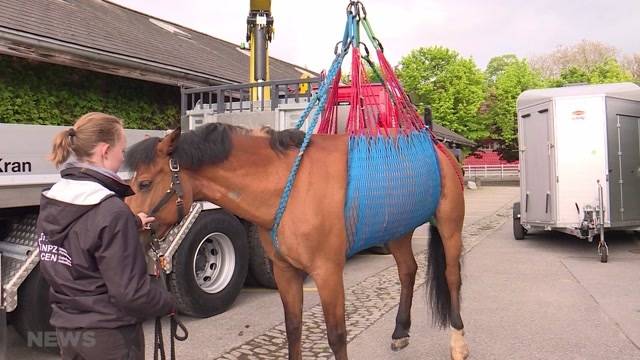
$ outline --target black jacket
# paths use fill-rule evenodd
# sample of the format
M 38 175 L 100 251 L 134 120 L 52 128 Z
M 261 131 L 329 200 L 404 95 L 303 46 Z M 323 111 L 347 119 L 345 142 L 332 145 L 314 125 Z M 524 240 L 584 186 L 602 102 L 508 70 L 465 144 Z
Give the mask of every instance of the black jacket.
M 152 282 L 148 274 L 143 249 L 138 236 L 138 217 L 134 215 L 123 201 L 124 197 L 134 194 L 129 186 L 114 178 L 88 168 L 75 167 L 61 171 L 62 179 L 42 194 L 40 212 L 37 224 L 37 232 L 39 236 L 40 270 L 51 286 L 50 299 L 53 310 L 50 323 L 55 327 L 70 328 L 114 328 L 133 324 L 151 317 L 168 314 L 173 308 L 173 299 L 169 293 Z

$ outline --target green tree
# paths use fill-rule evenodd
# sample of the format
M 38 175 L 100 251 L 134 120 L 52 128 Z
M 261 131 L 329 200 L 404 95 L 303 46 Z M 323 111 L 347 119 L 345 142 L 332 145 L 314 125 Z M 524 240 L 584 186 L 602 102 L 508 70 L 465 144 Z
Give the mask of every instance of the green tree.
M 634 54 L 625 56 L 622 63 L 623 68 L 632 74 L 635 82 L 640 82 L 640 53 L 636 53 Z
M 495 80 L 489 86 L 487 99 L 482 109 L 483 122 L 487 124 L 491 130 L 490 138 L 499 142 L 501 146 L 500 152 L 505 159 L 512 160 L 517 159 L 517 126 L 516 101 L 519 95 L 525 90 L 543 86 L 544 82 L 540 74 L 532 70 L 525 59 L 508 56 L 509 61 L 500 70 L 496 75 Z M 504 57 L 498 57 L 491 60 L 489 64 L 497 63 Z
M 367 78 L 370 83 L 382 83 L 382 71 L 381 67 L 377 64 L 374 64 L 374 69 L 367 65 L 366 68 L 366 72 Z
M 633 75 L 622 67 L 615 59 L 609 59 L 588 68 L 573 66 L 568 67 L 562 70 L 559 78 L 550 80 L 549 85 L 560 86 L 573 83 L 581 83 L 596 84 L 629 81 L 633 80 Z
M 617 59 L 618 55 L 618 50 L 614 47 L 598 41 L 583 40 L 578 43 L 570 46 L 562 46 L 549 53 L 531 57 L 528 64 L 536 71 L 540 73 L 546 78 L 559 78 L 562 72 L 571 67 L 576 67 L 580 69 L 588 70 L 608 61 L 610 59 Z
M 514 63 L 519 61 L 516 55 L 512 54 L 506 54 L 500 56 L 494 57 L 490 60 L 486 68 L 485 73 L 487 80 L 489 86 L 493 85 L 499 75 L 503 73 L 508 66 Z
M 365 62 L 362 63 L 365 69 L 367 79 L 369 83 L 382 83 L 382 71 L 379 65 L 374 63 L 375 69 Z M 351 84 L 351 72 L 342 73 L 340 80 L 341 83 L 347 85 Z
M 632 80 L 637 75 L 638 65 L 633 56 L 619 57 L 619 51 L 614 47 L 604 43 L 593 41 L 584 40 L 574 45 L 560 47 L 550 53 L 532 57 L 529 61 L 530 66 L 535 70 L 543 75 L 547 80 L 547 85 L 553 87 L 562 86 L 572 83 L 586 83 L 591 84 L 616 82 Z
M 478 114 L 478 110 L 484 99 L 486 89 L 484 76 L 472 59 L 462 57 L 455 51 L 441 47 L 436 46 L 416 49 L 401 59 L 396 72 L 404 87 L 420 111 L 424 110 L 425 106 L 430 106 L 432 110 L 434 121 L 472 140 L 485 138 L 488 134 L 488 130 L 485 124 L 481 123 Z

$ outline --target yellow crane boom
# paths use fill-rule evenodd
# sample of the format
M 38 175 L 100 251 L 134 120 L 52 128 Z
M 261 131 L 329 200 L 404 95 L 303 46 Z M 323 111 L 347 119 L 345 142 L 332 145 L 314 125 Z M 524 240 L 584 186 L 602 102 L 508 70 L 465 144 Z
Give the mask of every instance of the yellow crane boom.
M 246 39 L 250 45 L 250 59 L 249 80 L 251 83 L 269 81 L 269 66 L 268 43 L 273 39 L 273 17 L 271 14 L 271 0 L 250 0 L 250 10 L 247 19 L 247 30 Z M 263 95 L 265 100 L 270 100 L 269 88 L 260 89 L 256 87 L 252 89 L 252 101 L 260 100 Z

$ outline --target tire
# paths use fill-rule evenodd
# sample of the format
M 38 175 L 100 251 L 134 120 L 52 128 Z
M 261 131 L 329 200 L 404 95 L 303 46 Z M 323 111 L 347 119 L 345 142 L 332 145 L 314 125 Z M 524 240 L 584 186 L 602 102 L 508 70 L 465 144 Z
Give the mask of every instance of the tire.
M 168 289 L 175 295 L 178 310 L 183 313 L 195 317 L 206 318 L 226 311 L 234 302 L 243 286 L 248 270 L 248 249 L 245 230 L 241 222 L 234 216 L 220 209 L 205 211 L 199 216 L 173 257 L 173 270 L 167 277 Z M 205 267 L 210 270 L 204 272 Z
M 257 285 L 270 289 L 277 289 L 277 285 L 275 279 L 272 262 L 266 254 L 260 241 L 257 227 L 253 224 L 246 222 L 247 237 L 249 246 L 249 268 L 250 276 Z
M 520 204 L 521 203 L 517 202 L 513 204 L 513 230 L 514 238 L 517 240 L 521 240 L 525 238 L 526 233 L 526 229 L 521 225 L 520 218 Z
M 608 256 L 603 250 L 603 252 L 600 257 L 600 262 L 603 263 L 607 263 L 608 261 Z
M 29 342 L 29 347 L 33 347 L 40 351 L 59 354 L 59 349 L 57 345 L 53 346 L 46 345 L 52 345 L 51 334 L 55 334 L 55 328 L 49 323 L 52 311 L 49 301 L 49 285 L 39 271 L 39 265 L 31 271 L 31 272 L 19 288 L 18 295 L 18 305 L 11 315 L 11 321 L 16 331 L 25 341 Z

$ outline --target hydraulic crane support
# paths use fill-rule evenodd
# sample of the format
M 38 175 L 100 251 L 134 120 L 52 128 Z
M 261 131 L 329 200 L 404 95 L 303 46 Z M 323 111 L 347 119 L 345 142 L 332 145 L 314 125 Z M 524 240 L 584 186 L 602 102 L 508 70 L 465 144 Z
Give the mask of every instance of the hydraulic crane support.
M 271 14 L 271 0 L 250 0 L 250 11 L 247 20 L 247 30 L 246 39 L 250 44 L 251 53 L 250 58 L 250 68 L 249 81 L 253 83 L 266 81 L 270 80 L 269 71 L 268 43 L 272 40 L 273 34 L 273 18 Z M 255 87 L 252 92 L 252 100 L 258 100 L 264 96 L 265 100 L 270 99 L 269 88 L 263 89 Z

